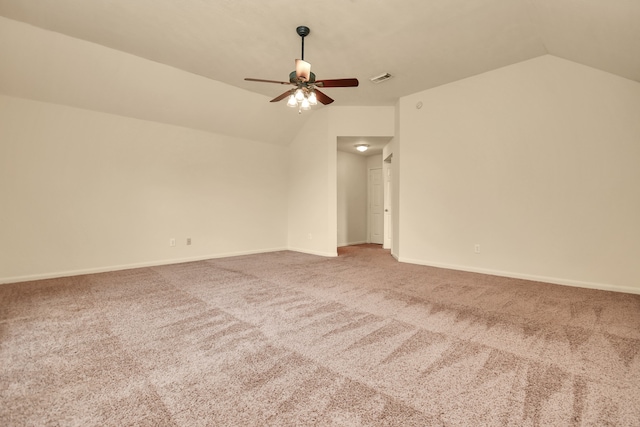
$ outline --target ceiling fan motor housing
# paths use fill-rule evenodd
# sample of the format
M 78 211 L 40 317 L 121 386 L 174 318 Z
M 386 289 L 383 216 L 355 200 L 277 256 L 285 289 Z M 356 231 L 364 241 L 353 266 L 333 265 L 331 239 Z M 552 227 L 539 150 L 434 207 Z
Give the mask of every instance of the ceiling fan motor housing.
M 289 77 L 289 81 L 293 84 L 297 84 L 301 83 L 301 81 L 298 77 L 295 70 L 290 73 Z M 310 74 L 309 79 L 305 82 L 308 83 L 314 83 L 315 81 L 315 74 L 311 71 Z

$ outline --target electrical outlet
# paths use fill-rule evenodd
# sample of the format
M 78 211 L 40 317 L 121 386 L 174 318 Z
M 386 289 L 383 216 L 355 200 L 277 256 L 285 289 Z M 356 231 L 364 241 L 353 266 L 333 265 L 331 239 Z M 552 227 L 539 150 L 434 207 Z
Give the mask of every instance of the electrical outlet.
M 186 239 L 186 243 L 187 245 L 191 245 L 191 239 L 190 237 Z
M 313 236 L 310 232 L 308 235 L 308 239 L 311 240 L 313 239 Z
M 171 238 L 169 244 L 171 247 L 175 247 L 176 246 L 176 242 L 175 238 Z
M 474 248 L 474 252 L 477 254 L 480 254 L 480 244 L 475 244 Z

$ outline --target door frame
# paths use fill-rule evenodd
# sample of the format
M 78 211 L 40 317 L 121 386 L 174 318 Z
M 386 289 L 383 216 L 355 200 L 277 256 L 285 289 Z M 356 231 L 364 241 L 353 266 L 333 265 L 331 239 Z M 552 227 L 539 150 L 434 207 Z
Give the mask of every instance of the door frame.
M 367 239 L 368 243 L 380 244 L 384 243 L 384 185 L 384 169 L 381 164 L 380 167 L 374 167 L 368 168 L 367 181 Z M 374 224 L 373 217 L 374 213 L 372 208 L 375 198 L 373 182 L 374 178 L 373 171 L 379 171 L 381 181 L 377 196 L 378 196 L 381 203 L 380 210 L 381 219 L 380 228 L 380 237 L 379 241 L 373 241 Z

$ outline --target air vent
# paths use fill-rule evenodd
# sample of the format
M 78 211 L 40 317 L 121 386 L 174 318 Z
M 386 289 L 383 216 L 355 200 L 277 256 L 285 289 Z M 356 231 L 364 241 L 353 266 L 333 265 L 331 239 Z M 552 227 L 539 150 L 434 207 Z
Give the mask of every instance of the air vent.
M 392 75 L 388 73 L 385 73 L 380 75 L 372 77 L 370 79 L 371 82 L 376 84 L 379 83 L 383 82 L 393 77 Z

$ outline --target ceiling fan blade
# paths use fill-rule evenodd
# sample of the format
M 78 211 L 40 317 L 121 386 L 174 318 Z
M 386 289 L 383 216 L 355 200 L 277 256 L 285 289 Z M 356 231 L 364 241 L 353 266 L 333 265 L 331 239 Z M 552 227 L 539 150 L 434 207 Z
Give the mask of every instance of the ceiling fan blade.
M 320 91 L 316 88 L 315 91 L 316 97 L 319 102 L 325 105 L 327 105 L 333 102 L 334 102 L 334 100 L 325 94 Z
M 262 82 L 273 83 L 287 85 L 293 84 L 290 82 L 286 82 L 270 80 L 259 79 L 251 78 L 246 78 L 243 80 L 247 81 Z
M 317 86 L 326 88 L 331 87 L 357 87 L 359 84 L 358 79 L 354 78 L 349 78 L 345 79 L 340 79 L 318 80 L 314 82 Z
M 287 91 L 277 97 L 271 100 L 270 102 L 276 102 L 280 101 L 285 98 L 289 96 L 291 93 L 291 91 Z

